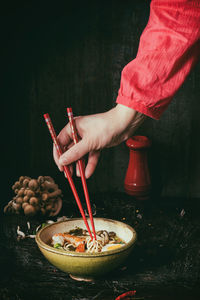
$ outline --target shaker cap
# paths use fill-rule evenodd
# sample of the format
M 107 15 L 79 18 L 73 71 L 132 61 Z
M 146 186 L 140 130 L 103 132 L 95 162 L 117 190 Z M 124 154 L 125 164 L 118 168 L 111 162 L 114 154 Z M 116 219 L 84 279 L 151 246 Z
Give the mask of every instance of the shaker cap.
M 151 146 L 151 142 L 150 139 L 145 136 L 141 136 L 137 135 L 139 136 L 134 136 L 130 138 L 126 141 L 126 144 L 129 148 L 136 149 L 149 148 Z

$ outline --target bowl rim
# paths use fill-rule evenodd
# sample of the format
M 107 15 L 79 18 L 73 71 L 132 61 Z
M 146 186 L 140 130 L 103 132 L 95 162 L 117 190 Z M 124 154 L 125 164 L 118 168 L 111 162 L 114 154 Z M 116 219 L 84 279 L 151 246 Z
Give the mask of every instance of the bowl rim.
M 36 235 L 35 239 L 38 246 L 49 252 L 50 252 L 61 255 L 67 256 L 89 258 L 99 257 L 103 256 L 107 256 L 122 252 L 123 252 L 128 249 L 134 245 L 137 239 L 137 233 L 134 228 L 133 228 L 129 225 L 123 222 L 116 220 L 104 218 L 94 218 L 94 220 L 103 220 L 107 221 L 121 224 L 129 229 L 133 234 L 133 236 L 130 241 L 123 246 L 119 248 L 112 250 L 105 251 L 96 253 L 89 253 L 85 252 L 83 253 L 72 251 L 66 251 L 62 249 L 57 249 L 50 246 L 43 242 L 40 236 L 42 232 L 46 230 L 47 228 L 55 226 L 57 224 L 70 222 L 68 221 L 84 220 L 81 218 L 70 218 L 70 219 L 62 221 L 49 224 L 39 230 L 36 234 Z

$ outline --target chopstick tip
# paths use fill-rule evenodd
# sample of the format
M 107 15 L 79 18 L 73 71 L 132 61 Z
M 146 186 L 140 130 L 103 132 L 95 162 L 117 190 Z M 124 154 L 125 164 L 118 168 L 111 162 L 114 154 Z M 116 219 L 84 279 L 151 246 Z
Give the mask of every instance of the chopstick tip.
M 72 113 L 72 107 L 67 107 L 67 111 L 68 115 L 70 113 Z

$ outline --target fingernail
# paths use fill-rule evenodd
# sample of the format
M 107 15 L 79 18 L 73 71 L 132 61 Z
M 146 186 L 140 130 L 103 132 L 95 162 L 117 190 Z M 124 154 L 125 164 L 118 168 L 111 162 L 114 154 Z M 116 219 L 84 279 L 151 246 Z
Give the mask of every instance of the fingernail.
M 63 171 L 63 167 L 60 166 L 58 167 L 61 172 Z
M 80 177 L 80 173 L 79 168 L 77 168 L 76 173 L 78 177 Z
M 87 169 L 85 173 L 85 178 L 88 179 L 89 178 L 88 174 L 89 175 L 87 171 Z

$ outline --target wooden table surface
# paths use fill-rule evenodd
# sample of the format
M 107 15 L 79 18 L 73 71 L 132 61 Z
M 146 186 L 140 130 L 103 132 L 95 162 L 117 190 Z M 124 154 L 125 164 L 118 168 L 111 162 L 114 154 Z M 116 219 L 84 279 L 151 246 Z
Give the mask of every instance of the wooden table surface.
M 1 215 L 0 240 L 0 300 L 21 300 L 27 299 L 60 300 L 68 299 L 79 300 L 113 300 L 119 295 L 130 290 L 137 290 L 135 299 L 154 300 L 196 300 L 200 299 L 200 227 L 199 216 L 200 200 L 164 199 L 139 202 L 122 193 L 104 193 L 90 196 L 93 201 L 93 212 L 96 217 L 104 217 L 122 221 L 134 227 L 138 234 L 138 239 L 135 247 L 131 254 L 124 264 L 113 272 L 93 282 L 79 282 L 72 279 L 66 274 L 58 270 L 47 261 L 40 252 L 34 239 L 27 238 L 23 240 L 17 241 L 17 225 L 24 231 L 27 231 L 27 221 L 30 221 L 31 227 L 30 232 L 34 231 L 37 226 L 46 220 L 37 218 L 29 219 L 19 215 L 9 216 Z M 58 216 L 79 217 L 79 213 L 73 199 L 63 199 L 63 208 Z

